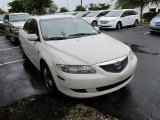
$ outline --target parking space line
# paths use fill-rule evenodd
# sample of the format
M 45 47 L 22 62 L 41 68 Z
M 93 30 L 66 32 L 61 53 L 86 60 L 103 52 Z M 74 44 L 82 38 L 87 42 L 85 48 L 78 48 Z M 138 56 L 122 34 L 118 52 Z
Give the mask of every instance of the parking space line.
M 147 33 L 143 33 L 146 35 L 150 33 L 151 32 L 145 32 Z
M 19 48 L 19 46 L 17 47 L 12 47 L 10 48 L 0 49 L 0 51 L 5 51 L 6 50 Z
M 25 61 L 25 59 L 22 59 L 14 61 L 1 64 L 0 65 L 1 66 L 7 65 L 10 64 L 19 62 L 24 61 Z

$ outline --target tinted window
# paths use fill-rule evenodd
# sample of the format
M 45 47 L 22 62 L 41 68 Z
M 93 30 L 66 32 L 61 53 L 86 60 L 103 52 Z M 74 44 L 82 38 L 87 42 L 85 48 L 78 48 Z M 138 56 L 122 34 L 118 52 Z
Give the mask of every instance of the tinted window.
M 105 17 L 117 17 L 121 15 L 123 11 L 119 11 L 118 10 L 114 11 L 111 11 L 106 14 Z
M 35 35 L 39 36 L 38 28 L 37 21 L 33 19 L 29 19 L 29 21 L 28 19 L 23 28 L 24 32 L 25 31 L 29 34 L 37 34 Z
M 31 25 L 30 29 L 31 27 L 30 34 L 37 34 L 35 35 L 39 36 L 38 28 L 37 21 L 33 19 L 32 20 L 30 25 Z
M 122 17 L 125 17 L 130 15 L 129 11 L 125 11 L 122 15 Z
M 94 11 L 92 12 L 85 16 L 88 17 L 96 17 L 99 12 L 100 11 Z
M 100 14 L 96 17 L 101 17 L 107 14 L 108 12 L 109 11 L 106 11 L 99 13 Z
M 9 15 L 5 15 L 4 19 L 7 19 L 9 22 Z
M 27 34 L 30 29 L 31 20 L 33 19 L 28 19 L 30 20 L 27 20 L 23 28 L 23 30 L 27 32 Z

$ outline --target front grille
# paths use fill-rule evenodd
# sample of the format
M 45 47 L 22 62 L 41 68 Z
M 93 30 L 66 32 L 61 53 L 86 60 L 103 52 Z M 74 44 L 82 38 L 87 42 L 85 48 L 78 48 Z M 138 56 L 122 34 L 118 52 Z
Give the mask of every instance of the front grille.
M 109 22 L 107 21 L 101 20 L 100 23 L 103 24 L 107 24 Z
M 112 64 L 104 65 L 99 66 L 104 70 L 108 72 L 118 73 L 124 70 L 126 67 L 128 63 L 128 58 L 127 56 L 124 60 L 116 62 Z
M 160 26 L 160 22 L 155 22 L 155 24 L 156 26 Z

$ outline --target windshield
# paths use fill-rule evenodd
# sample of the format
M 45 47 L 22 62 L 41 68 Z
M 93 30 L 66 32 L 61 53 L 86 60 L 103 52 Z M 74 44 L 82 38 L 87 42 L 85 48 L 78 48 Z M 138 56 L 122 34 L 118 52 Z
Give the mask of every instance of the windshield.
M 88 12 L 80 12 L 76 14 L 76 17 L 84 17 L 88 14 L 90 13 Z
M 60 40 L 70 38 L 81 37 L 87 35 L 96 35 L 99 33 L 96 30 L 87 23 L 86 22 L 79 18 L 58 18 L 54 19 L 56 18 L 53 19 L 41 20 L 40 23 L 42 33 L 44 40 Z
M 112 11 L 108 12 L 105 16 L 106 17 L 119 17 L 122 13 L 124 11 Z
M 0 15 L 0 21 L 3 21 L 4 15 Z
M 85 16 L 88 17 L 96 17 L 99 12 L 100 11 L 96 11 L 92 12 Z
M 10 17 L 10 21 L 13 22 L 25 21 L 31 16 L 28 14 L 18 14 L 14 15 L 11 15 Z

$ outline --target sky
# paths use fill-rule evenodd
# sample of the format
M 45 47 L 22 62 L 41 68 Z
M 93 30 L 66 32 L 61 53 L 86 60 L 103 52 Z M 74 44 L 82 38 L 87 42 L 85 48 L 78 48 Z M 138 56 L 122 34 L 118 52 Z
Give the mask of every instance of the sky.
M 58 0 L 54 0 L 54 2 L 58 5 L 59 9 L 61 7 L 67 7 L 67 1 L 68 1 L 68 8 L 70 11 L 74 10 L 77 5 L 80 5 L 80 0 Z M 107 3 L 111 4 L 115 3 L 111 0 L 83 0 L 83 6 L 87 6 L 85 5 L 92 3 L 90 2 L 95 3 L 102 3 L 107 2 Z M 8 8 L 7 3 L 12 1 L 14 0 L 0 0 L 0 8 L 6 11 Z

